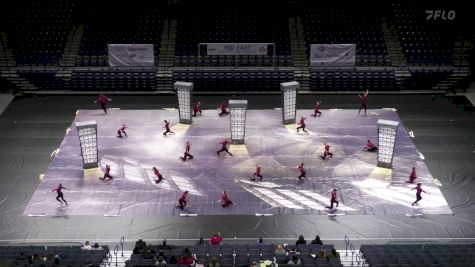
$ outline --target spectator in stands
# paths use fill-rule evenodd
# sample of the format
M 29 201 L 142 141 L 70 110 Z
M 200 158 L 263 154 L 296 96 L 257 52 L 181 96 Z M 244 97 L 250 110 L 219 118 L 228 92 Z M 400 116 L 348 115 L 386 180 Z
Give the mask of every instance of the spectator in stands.
M 156 252 L 155 251 L 152 247 L 150 243 L 143 251 L 142 254 L 144 259 L 153 259 L 154 256 Z
M 89 241 L 84 242 L 86 243 L 80 248 L 83 250 L 92 250 L 92 246 L 90 245 Z
M 369 90 L 366 90 L 366 92 L 359 94 L 360 102 L 360 106 L 358 114 L 360 114 L 362 108 L 364 108 L 365 114 L 366 116 L 367 106 L 366 104 L 368 99 Z
M 290 257 L 294 256 L 295 255 L 300 255 L 300 252 L 296 249 L 298 248 L 294 247 L 292 248 L 288 251 L 286 253 L 287 256 Z
M 213 236 L 210 240 L 210 244 L 213 245 L 221 245 L 219 244 L 223 241 L 223 237 L 220 234 L 220 232 L 219 232 Z
M 296 240 L 296 245 L 300 245 L 307 244 L 307 242 L 304 238 L 303 235 L 299 235 L 297 242 Z
M 221 113 L 218 115 L 221 116 L 226 115 L 230 113 L 227 111 L 228 104 L 227 101 L 222 101 L 221 105 L 220 103 L 220 107 Z
M 163 240 L 161 245 L 159 245 L 159 249 L 162 250 L 171 250 L 172 248 L 173 247 L 167 244 L 167 240 L 165 239 Z
M 337 252 L 335 248 L 334 247 L 331 251 L 331 253 L 327 255 L 327 258 L 339 258 L 340 256 L 338 252 Z
M 257 242 L 257 245 L 263 245 L 264 244 L 263 239 L 264 238 L 260 237 Z
M 43 261 L 39 256 L 37 253 L 35 253 L 30 257 L 29 258 L 29 263 L 30 265 L 33 264 L 40 262 L 44 262 Z
M 417 175 L 416 172 L 415 167 L 412 167 L 412 169 L 411 173 L 409 177 L 409 181 L 407 182 L 412 183 L 417 179 Z
M 159 256 L 157 260 L 156 256 L 154 259 L 155 263 L 155 266 L 162 266 L 160 267 L 166 266 L 167 263 L 166 262 L 164 258 L 165 257 Z
M 319 235 L 316 235 L 315 239 L 311 241 L 311 244 L 314 244 L 323 245 L 323 244 L 321 240 Z
M 17 256 L 17 260 L 27 260 L 28 259 L 26 255 L 25 256 L 24 252 L 19 252 L 21 253 Z
M 105 114 L 107 114 L 107 103 L 111 101 L 113 101 L 104 95 L 99 95 L 97 99 L 94 103 L 99 103 L 102 109 L 104 110 Z
M 215 257 L 217 256 L 213 256 L 209 264 L 209 267 L 220 267 L 220 263 L 219 263 L 217 258 Z
M 92 246 L 92 250 L 103 250 L 103 248 L 104 247 L 100 246 L 99 245 L 97 242 L 93 244 L 95 245 Z
M 364 148 L 365 151 L 370 152 L 377 152 L 378 148 L 369 140 L 367 140 L 367 143 L 365 147 Z
M 139 239 L 140 240 L 136 241 L 135 246 L 133 252 L 133 254 L 141 254 L 143 252 L 147 245 L 146 242 L 141 239 L 143 238 L 139 238 Z
M 279 243 L 276 247 L 276 249 L 274 251 L 274 255 L 286 255 L 287 252 L 286 251 L 284 248 L 284 246 L 280 244 Z
M 302 264 L 301 260 L 300 259 L 297 255 L 295 255 L 286 263 L 289 265 L 298 265 Z
M 195 105 L 193 109 L 193 117 L 196 117 L 199 112 L 200 117 L 202 115 L 201 102 L 198 101 Z
M 254 260 L 253 260 L 250 266 L 251 267 L 258 267 L 258 265 L 256 261 Z
M 193 255 L 192 255 L 190 250 L 188 249 L 190 248 L 185 248 L 183 254 L 180 258 L 178 262 L 178 264 L 183 265 L 193 265 L 195 261 L 195 259 Z
M 320 249 L 317 255 L 317 258 L 326 258 L 326 251 L 324 249 Z

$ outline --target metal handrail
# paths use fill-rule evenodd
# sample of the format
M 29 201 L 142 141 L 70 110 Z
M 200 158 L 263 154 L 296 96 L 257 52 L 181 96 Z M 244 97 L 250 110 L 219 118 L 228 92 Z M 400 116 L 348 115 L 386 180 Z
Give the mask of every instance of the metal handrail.
M 345 251 L 345 255 L 348 256 L 348 249 L 350 241 L 348 236 L 346 234 L 345 236 L 345 240 L 346 246 Z
M 352 243 L 351 245 L 350 243 L 350 248 L 352 256 L 351 254 L 351 263 L 352 267 L 354 265 L 354 261 L 352 260 L 354 260 L 355 248 Z
M 125 250 L 123 250 L 125 239 L 123 235 L 121 239 L 120 238 L 121 252 L 121 256 L 124 257 L 123 251 Z
M 118 246 L 117 244 L 114 248 L 114 253 L 116 260 L 116 262 L 115 266 L 118 266 L 118 255 L 117 257 L 119 247 Z

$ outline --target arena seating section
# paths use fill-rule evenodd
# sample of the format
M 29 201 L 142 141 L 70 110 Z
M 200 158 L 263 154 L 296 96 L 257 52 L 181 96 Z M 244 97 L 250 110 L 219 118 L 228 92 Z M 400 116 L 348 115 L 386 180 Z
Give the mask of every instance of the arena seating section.
M 332 43 L 338 44 L 345 43 L 357 43 L 357 66 L 390 66 L 391 64 L 386 49 L 381 26 L 381 18 L 369 9 L 366 13 L 360 8 L 353 6 L 359 4 L 358 2 L 341 4 L 341 3 L 329 1 L 302 1 L 303 23 L 307 55 L 310 55 L 310 45 Z
M 213 256 L 217 258 L 221 266 L 226 267 L 237 266 L 241 267 L 248 266 L 254 261 L 258 262 L 261 260 L 276 260 L 279 266 L 287 267 L 288 257 L 284 255 L 274 255 L 275 245 L 270 244 L 258 245 L 223 245 L 215 246 L 201 245 L 192 247 L 188 247 L 193 254 L 196 254 L 196 262 L 207 266 Z M 342 267 L 340 258 L 314 258 L 311 254 L 317 254 L 322 249 L 329 253 L 334 248 L 333 245 L 300 245 L 297 247 L 294 245 L 289 245 L 284 248 L 288 250 L 295 248 L 300 252 L 300 258 L 304 266 L 321 267 Z M 154 264 L 153 259 L 144 259 L 142 254 L 132 254 L 131 259 L 125 263 L 129 267 L 140 266 L 150 266 Z M 157 247 L 153 247 L 156 252 L 163 252 L 166 258 L 174 256 L 178 259 L 183 255 L 184 247 L 175 247 L 169 250 L 161 250 Z M 171 266 L 175 267 L 179 265 L 167 263 L 167 266 Z
M 185 16 L 178 20 L 176 46 L 176 52 L 175 65 L 182 66 L 291 66 L 289 30 L 288 21 L 288 16 L 281 14 L 280 10 L 270 13 L 266 10 L 258 8 L 254 5 L 249 6 L 245 5 L 239 6 L 234 4 L 234 2 L 229 2 L 227 7 L 224 1 L 217 6 L 218 10 L 213 9 L 212 13 L 207 14 L 195 13 L 197 15 Z M 270 51 L 267 56 L 216 56 L 207 56 L 203 48 L 202 55 L 198 58 L 198 43 L 245 43 L 247 42 L 256 43 L 275 43 L 275 52 L 276 58 L 272 57 L 274 51 Z M 187 2 L 186 8 L 190 8 L 190 2 Z M 195 8 L 200 8 L 198 4 Z
M 109 252 L 109 248 L 106 246 L 102 246 L 104 250 L 93 250 L 85 251 L 81 250 L 80 246 L 0 246 L 0 259 L 3 266 L 21 267 L 26 266 L 34 267 L 47 266 L 70 266 L 74 267 L 79 266 L 98 266 L 102 264 Z M 18 257 L 22 252 L 26 257 L 30 257 L 36 254 L 41 258 L 45 257 L 52 253 L 61 257 L 60 261 L 60 265 L 55 265 L 53 261 L 49 260 L 45 262 L 41 259 L 33 260 L 30 264 L 29 260 L 19 260 Z
M 262 5 L 253 5 L 253 1 L 247 0 L 238 5 L 233 2 L 214 2 L 214 7 L 201 12 L 192 12 L 203 8 L 202 2 L 190 0 L 143 2 L 139 5 L 112 5 L 70 0 L 33 1 L 19 0 L 6 9 L 10 11 L 0 17 L 1 45 L 0 65 L 4 69 L 15 68 L 15 72 L 39 90 L 78 91 L 145 91 L 172 90 L 171 83 L 178 80 L 195 82 L 195 91 L 278 91 L 280 82 L 296 79 L 306 85 L 303 89 L 323 91 L 343 91 L 367 89 L 374 91 L 420 90 L 444 89 L 449 81 L 458 79 L 451 68 L 456 69 L 454 58 L 461 51 L 456 49 L 456 43 L 473 41 L 473 35 L 467 34 L 463 19 L 427 21 L 424 2 L 396 0 L 391 2 L 371 1 L 341 3 L 309 0 L 276 2 L 264 1 Z M 356 68 L 328 68 L 294 65 L 290 47 L 296 43 L 289 24 L 289 18 L 300 18 L 304 44 L 307 54 L 303 56 L 308 58 L 311 43 L 357 43 Z M 156 68 L 109 68 L 107 60 L 107 43 L 154 43 Z M 276 43 L 266 56 L 208 56 L 203 54 L 204 47 L 199 51 L 198 44 L 209 42 L 253 42 Z M 70 51 L 68 39 L 80 27 L 84 29 L 75 59 L 75 67 L 63 68 L 60 64 L 65 48 Z M 391 62 L 386 41 L 388 27 L 399 41 L 400 50 L 409 64 Z M 171 21 L 176 21 L 176 38 L 162 46 L 163 30 L 170 30 Z M 170 42 L 176 45 L 163 59 L 171 55 L 170 65 L 158 63 L 165 48 L 169 49 Z M 10 78 L 9 73 L 1 76 L 3 88 L 18 88 Z M 3 44 L 8 44 L 17 66 L 10 66 L 5 57 L 7 51 Z M 381 5 L 377 13 L 371 7 L 375 4 Z M 442 9 L 450 9 L 451 2 L 446 2 L 447 7 L 437 6 Z M 407 72 L 400 76 L 401 67 Z M 66 70 L 67 75 L 57 74 Z M 387 22 L 387 28 L 383 27 L 383 21 Z M 273 5 L 271 13 L 268 5 Z
M 14 1 L 15 5 L 13 11 L 9 13 L 7 32 L 9 40 L 9 44 L 12 48 L 18 65 L 37 66 L 49 66 L 57 64 L 62 55 L 66 40 L 71 30 L 73 10 L 75 7 L 74 2 L 68 1 L 55 0 L 53 1 Z
M 436 267 L 440 266 L 449 267 L 468 267 L 475 266 L 475 244 L 456 244 L 452 245 L 448 244 L 420 244 L 418 245 L 361 245 L 360 251 L 370 267 Z

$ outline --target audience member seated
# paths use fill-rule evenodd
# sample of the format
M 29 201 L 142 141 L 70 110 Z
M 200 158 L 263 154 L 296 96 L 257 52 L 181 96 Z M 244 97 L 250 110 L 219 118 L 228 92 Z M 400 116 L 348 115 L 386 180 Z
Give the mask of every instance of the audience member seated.
M 165 238 L 162 243 L 159 247 L 160 250 L 171 250 L 172 248 L 173 247 L 167 244 L 167 240 Z
M 279 244 L 276 247 L 275 251 L 274 249 L 274 255 L 286 255 L 287 252 L 286 251 L 283 246 L 284 245 Z
M 200 237 L 199 242 L 198 240 L 197 245 L 206 245 L 206 244 L 203 237 Z
M 146 242 L 141 239 L 143 238 L 139 238 L 139 239 L 140 240 L 136 241 L 135 246 L 133 252 L 133 254 L 141 254 L 146 247 L 147 246 Z
M 253 261 L 252 262 L 250 266 L 251 267 L 258 267 L 258 265 L 256 261 L 255 260 Z
M 320 249 L 317 255 L 317 258 L 326 258 L 326 254 L 325 250 L 321 249 Z
M 220 267 L 220 265 L 217 258 L 214 256 L 213 256 L 209 264 L 209 267 Z
M 90 245 L 89 241 L 84 242 L 86 243 L 80 248 L 83 250 L 91 250 L 94 248 Z
M 172 264 L 177 264 L 178 262 L 175 256 L 173 254 L 170 258 L 169 263 Z
M 257 242 L 257 245 L 263 245 L 264 244 L 263 239 L 264 238 L 260 237 Z
M 159 256 L 157 260 L 157 257 L 154 257 L 155 266 L 159 266 L 162 267 L 166 266 L 167 263 L 166 262 L 163 256 Z
M 311 241 L 311 244 L 314 244 L 323 245 L 323 244 L 321 240 L 319 235 L 316 235 L 315 239 Z
M 289 265 L 298 265 L 302 264 L 301 260 L 300 259 L 297 255 L 292 256 L 292 260 L 291 258 L 287 263 Z
M 300 255 L 300 253 L 295 247 L 291 249 L 285 254 L 289 257 L 291 257 L 295 255 Z
M 300 235 L 298 238 L 297 242 L 296 240 L 296 245 L 302 245 L 307 244 L 306 240 L 304 239 L 303 235 Z
M 99 245 L 97 242 L 93 244 L 95 245 L 92 246 L 92 250 L 103 250 L 103 248 L 104 247 L 100 246 Z
M 154 256 L 156 252 L 155 251 L 152 247 L 150 243 L 143 251 L 142 254 L 144 259 L 152 259 Z
M 219 232 L 213 236 L 210 240 L 211 245 L 221 245 L 219 244 L 223 241 L 223 237 L 220 234 L 220 232 Z
M 185 248 L 183 254 L 178 262 L 178 264 L 183 265 L 190 265 L 194 264 L 195 260 L 195 259 L 190 250 L 188 249 L 190 248 Z

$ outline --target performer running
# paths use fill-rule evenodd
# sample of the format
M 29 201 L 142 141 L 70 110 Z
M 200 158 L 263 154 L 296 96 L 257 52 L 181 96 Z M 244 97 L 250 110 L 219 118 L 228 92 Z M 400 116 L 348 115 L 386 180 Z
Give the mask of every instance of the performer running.
M 224 151 L 225 152 L 232 156 L 234 156 L 233 154 L 228 151 L 227 145 L 232 143 L 226 138 L 224 141 L 219 143 L 220 145 L 221 143 L 222 147 L 221 149 L 217 151 L 218 156 L 220 156 L 220 153 Z
M 298 177 L 299 180 L 302 180 L 302 178 L 306 178 L 306 173 L 304 167 L 304 163 L 302 162 L 301 161 L 297 167 L 296 167 L 298 170 L 300 175 Z
M 157 176 L 157 180 L 155 180 L 156 184 L 158 184 L 160 182 L 164 179 L 163 177 L 156 167 L 153 167 L 154 174 Z
M 110 178 L 107 180 L 112 180 L 113 178 L 110 174 L 111 166 L 107 164 L 106 167 L 106 169 L 103 177 L 101 178 L 100 179 L 104 181 L 106 181 L 106 178 Z
M 122 138 L 122 134 L 124 134 L 125 137 L 128 137 L 126 132 L 125 131 L 126 128 L 128 128 L 124 123 L 120 129 L 119 129 L 117 133 L 119 135 L 116 137 Z
M 96 101 L 93 102 L 95 103 L 99 103 L 101 107 L 107 115 L 107 103 L 111 101 L 113 101 L 106 96 L 104 95 L 99 95 Z
M 360 102 L 360 106 L 358 115 L 359 114 L 360 114 L 362 108 L 364 108 L 365 114 L 366 116 L 367 106 L 366 104 L 368 99 L 369 90 L 366 90 L 366 92 L 359 94 Z
M 299 123 L 297 124 L 301 126 L 297 127 L 297 133 L 299 133 L 299 129 L 302 129 L 303 131 L 308 133 L 307 129 L 306 131 L 305 129 L 305 125 L 306 127 L 305 121 L 307 118 L 302 116 L 300 119 Z
M 228 106 L 227 101 L 223 101 L 220 106 L 221 113 L 218 115 L 221 116 L 229 114 L 228 110 L 227 112 L 227 108 Z
M 367 143 L 365 147 L 364 148 L 365 151 L 370 152 L 377 152 L 378 148 L 369 140 L 367 140 Z
M 194 107 L 193 110 L 193 117 L 196 117 L 198 112 L 200 116 L 202 115 L 201 102 L 197 102 Z
M 321 116 L 322 112 L 319 111 L 321 102 L 319 101 L 317 101 L 315 107 L 314 112 L 315 113 L 310 115 L 314 117 Z
M 406 182 L 413 183 L 416 178 L 417 180 L 417 176 L 416 172 L 415 167 L 412 167 L 412 169 L 411 173 L 409 177 L 409 181 Z
M 184 207 L 189 207 L 188 196 L 188 191 L 185 191 L 180 198 L 177 205 L 176 204 L 176 208 L 178 208 L 182 210 L 186 208 Z
M 66 200 L 64 198 L 62 191 L 62 189 L 68 190 L 70 190 L 62 186 L 62 184 L 60 183 L 57 188 L 52 190 L 51 192 L 57 191 L 57 195 L 56 199 L 62 206 L 62 202 L 63 200 L 66 205 L 67 207 L 68 205 L 68 204 Z
M 190 154 L 191 144 L 189 141 L 187 141 L 185 149 L 184 155 L 183 157 L 179 157 L 184 161 L 186 161 L 188 159 L 192 159 L 194 158 L 193 155 Z
M 430 194 L 428 193 L 421 188 L 421 183 L 418 183 L 416 187 L 410 190 L 412 191 L 413 190 L 414 190 L 418 191 L 416 193 L 416 201 L 412 203 L 412 206 L 417 205 L 417 204 L 421 199 L 422 201 L 421 193 L 423 192 L 427 194 Z
M 339 202 L 340 201 L 337 201 L 337 190 L 336 188 L 332 190 L 331 199 L 331 205 L 329 206 L 324 207 L 327 209 L 333 210 L 333 206 L 335 202 L 336 204 L 336 208 L 338 208 Z
M 223 191 L 222 195 L 221 193 L 221 204 L 223 208 L 228 207 L 230 205 L 234 205 L 234 204 L 229 198 L 226 191 Z
M 321 155 L 321 157 L 324 161 L 329 154 L 330 158 L 328 159 L 332 159 L 333 155 L 333 153 L 331 153 L 329 149 L 330 149 L 330 144 L 329 146 L 326 142 L 324 145 L 324 153 L 322 157 Z
M 263 177 L 260 173 L 261 169 L 261 165 L 260 167 L 256 162 L 256 169 L 252 179 L 250 180 L 255 181 L 256 181 L 256 176 L 260 178 L 259 182 L 260 180 L 261 182 Z
M 175 135 L 175 133 L 174 132 L 170 130 L 170 120 L 166 121 L 168 120 L 164 120 L 165 126 L 163 127 L 167 130 L 162 134 L 165 136 L 168 134 L 166 133 L 171 133 Z

